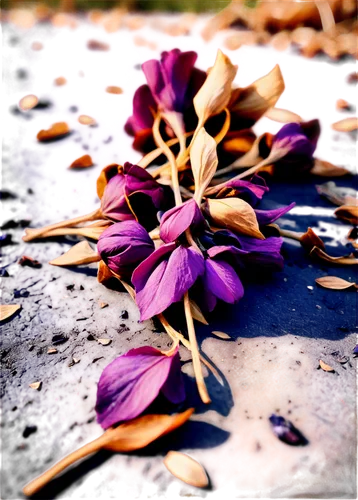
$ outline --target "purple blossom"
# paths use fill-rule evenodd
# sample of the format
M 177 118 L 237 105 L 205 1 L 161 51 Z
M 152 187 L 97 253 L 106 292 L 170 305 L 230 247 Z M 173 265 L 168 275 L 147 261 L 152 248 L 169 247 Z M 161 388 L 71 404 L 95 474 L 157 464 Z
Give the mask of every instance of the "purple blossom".
M 135 287 L 136 293 L 136 301 L 140 311 L 142 321 L 150 318 L 164 311 L 172 304 L 181 300 L 186 292 L 191 288 L 199 276 L 204 274 L 204 259 L 201 253 L 192 247 L 187 248 L 181 245 L 178 246 L 173 242 L 161 246 L 136 268 L 132 276 L 132 281 Z
M 101 201 L 101 210 L 104 216 L 114 221 L 122 221 L 140 219 L 141 214 L 136 212 L 136 207 L 133 208 L 133 203 L 138 195 L 145 196 L 155 210 L 159 210 L 165 202 L 165 195 L 164 188 L 144 169 L 128 162 L 124 164 L 122 171 L 113 176 L 109 179 L 104 191 Z
M 105 429 L 119 422 L 130 420 L 138 416 L 156 399 L 160 392 L 173 404 L 179 404 L 185 400 L 185 392 L 181 370 L 178 348 L 172 355 L 167 355 L 150 346 L 132 349 L 125 354 L 118 357 L 104 369 L 99 380 L 97 393 L 96 410 L 98 423 Z
M 271 424 L 272 431 L 279 439 L 287 444 L 296 446 L 309 444 L 307 440 L 299 430 L 289 421 L 284 418 L 284 417 L 273 414 L 268 418 Z
M 180 206 L 177 206 L 165 212 L 161 220 L 160 229 L 160 237 L 166 244 L 174 241 L 190 227 L 194 231 L 204 225 L 205 221 L 197 202 L 193 199 Z
M 99 253 L 102 259 L 112 271 L 121 276 L 130 276 L 136 266 L 148 257 L 155 249 L 154 244 L 147 232 L 139 223 L 133 220 L 119 222 L 114 224 L 108 228 L 100 235 L 97 247 Z
M 127 121 L 125 125 L 125 131 L 130 135 L 134 136 L 140 131 L 152 128 L 154 120 L 153 114 L 156 110 L 157 106 L 152 94 L 148 86 L 149 85 L 142 85 L 135 92 L 133 100 L 133 114 Z

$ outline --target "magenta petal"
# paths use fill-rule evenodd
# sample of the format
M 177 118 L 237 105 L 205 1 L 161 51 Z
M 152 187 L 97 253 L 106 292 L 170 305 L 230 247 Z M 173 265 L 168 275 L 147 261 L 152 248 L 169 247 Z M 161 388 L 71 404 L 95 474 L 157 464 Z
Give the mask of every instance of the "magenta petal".
M 172 361 L 170 371 L 167 379 L 161 388 L 161 392 L 170 402 L 174 404 L 178 404 L 182 403 L 185 399 L 185 389 L 179 356 L 180 355 L 174 355 Z
M 125 175 L 125 193 L 128 197 L 136 193 L 141 193 L 150 196 L 155 207 L 159 209 L 164 199 L 164 189 L 151 175 L 151 174 L 144 169 L 136 165 L 131 164 L 130 162 L 126 162 L 123 167 L 123 171 Z
M 158 96 L 163 89 L 165 85 L 164 79 L 163 77 L 161 65 L 159 61 L 153 59 L 146 62 L 142 64 L 142 69 L 144 73 L 148 83 L 150 89 L 154 97 L 158 101 Z
M 242 236 L 239 239 L 243 249 L 249 252 L 245 257 L 244 255 L 243 260 L 246 264 L 250 264 L 254 266 L 258 266 L 265 267 L 273 271 L 282 269 L 284 265 L 284 260 L 280 252 L 283 241 L 281 237 L 270 237 L 263 240 Z
M 180 301 L 189 289 L 194 284 L 198 277 L 204 273 L 204 259 L 201 253 L 191 247 L 187 248 L 179 246 L 167 257 L 158 264 L 147 279 L 149 269 L 152 269 L 152 262 L 156 259 L 155 255 L 162 247 L 155 252 L 135 270 L 132 277 L 132 281 L 136 290 L 136 301 L 140 311 L 142 321 L 150 318 L 162 312 L 175 302 Z M 163 245 L 168 248 L 171 244 Z
M 101 211 L 105 217 L 115 221 L 134 220 L 135 218 L 129 208 L 124 195 L 125 185 L 125 176 L 122 174 L 117 174 L 109 180 L 105 188 L 101 201 Z
M 132 281 L 135 286 L 137 291 L 142 290 L 145 286 L 151 274 L 156 268 L 167 254 L 172 252 L 176 247 L 175 242 L 160 246 L 157 250 L 156 250 L 136 268 L 132 276 Z
M 236 272 L 230 264 L 222 260 L 207 259 L 205 262 L 205 274 L 203 278 L 204 285 L 214 296 L 223 301 L 232 304 L 241 299 L 244 293 L 244 289 L 240 280 Z
M 96 406 L 97 418 L 98 423 L 105 429 L 119 422 L 133 419 L 139 415 L 152 403 L 159 393 L 171 372 L 173 362 L 173 370 L 180 370 L 179 356 L 177 351 L 171 356 L 167 356 L 153 347 L 141 347 L 130 351 L 123 355 L 118 357 L 103 370 L 98 385 Z M 176 375 L 179 384 L 177 400 L 182 401 L 184 395 L 181 376 Z M 172 400 L 176 398 L 172 395 Z
M 127 121 L 125 125 L 125 131 L 130 135 L 134 136 L 138 132 L 145 129 L 152 128 L 154 121 L 153 115 L 152 111 L 156 111 L 157 107 L 156 103 L 148 86 L 149 85 L 141 85 L 136 91 L 133 98 L 133 114 Z
M 296 204 L 295 202 L 294 202 L 290 204 L 290 205 L 276 209 L 270 210 L 259 210 L 255 209 L 255 213 L 257 218 L 258 223 L 260 226 L 263 225 L 271 224 L 272 223 L 284 215 L 292 209 Z
M 201 225 L 205 220 L 195 200 L 192 199 L 180 206 L 175 207 L 165 212 L 161 220 L 160 229 L 160 238 L 166 243 L 174 241 L 191 226 L 195 229 L 196 227 Z

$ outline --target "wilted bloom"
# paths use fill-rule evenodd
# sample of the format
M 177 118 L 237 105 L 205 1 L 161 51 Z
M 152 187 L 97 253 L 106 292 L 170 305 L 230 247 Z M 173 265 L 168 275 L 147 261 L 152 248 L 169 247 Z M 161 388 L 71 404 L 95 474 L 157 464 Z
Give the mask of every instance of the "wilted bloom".
M 274 433 L 279 439 L 287 444 L 296 446 L 309 444 L 307 440 L 299 430 L 289 421 L 283 417 L 274 414 L 269 417 L 270 424 L 271 422 L 271 427 Z
M 205 221 L 200 209 L 196 201 L 193 199 L 183 204 L 175 207 L 165 212 L 161 220 L 160 229 L 160 237 L 166 244 L 174 241 L 190 227 L 194 231 L 205 223 Z
M 134 147 L 139 150 L 147 150 L 152 138 L 152 128 L 154 121 L 154 117 L 159 107 L 160 111 L 172 111 L 182 114 L 186 130 L 194 130 L 197 120 L 193 106 L 193 98 L 205 80 L 206 73 L 194 67 L 197 56 L 196 52 L 181 52 L 178 48 L 168 52 L 163 52 L 161 61 L 151 60 L 144 63 L 142 67 L 149 85 L 143 85 L 136 90 L 133 100 L 133 114 L 126 122 L 125 129 L 128 134 L 135 136 Z
M 132 349 L 125 354 L 118 357 L 104 369 L 99 380 L 97 393 L 96 410 L 98 423 L 105 429 L 119 422 L 130 420 L 140 415 L 157 397 L 161 392 L 172 404 L 179 404 L 185 400 L 185 391 L 182 376 L 178 349 L 168 355 L 150 346 Z
M 132 281 L 135 287 L 136 293 L 136 302 L 139 308 L 142 321 L 150 318 L 164 311 L 172 304 L 181 300 L 186 292 L 191 288 L 196 281 L 198 277 L 204 273 L 204 259 L 202 254 L 193 247 L 178 246 L 173 242 L 161 246 L 136 268 L 132 276 Z
M 123 168 L 118 170 L 116 174 L 109 178 L 103 192 L 101 200 L 101 211 L 104 217 L 108 218 L 114 221 L 133 220 L 137 218 L 140 221 L 147 216 L 145 210 L 141 210 L 141 203 L 136 203 L 136 199 L 145 200 L 147 209 L 148 204 L 156 211 L 162 208 L 166 201 L 164 187 L 157 182 L 146 170 L 136 165 L 126 162 Z
M 137 222 L 132 219 L 127 221 L 119 222 L 114 224 L 105 230 L 100 237 L 97 246 L 98 251 L 102 259 L 113 272 L 121 276 L 130 276 L 135 268 L 154 251 L 154 244 L 147 231 Z

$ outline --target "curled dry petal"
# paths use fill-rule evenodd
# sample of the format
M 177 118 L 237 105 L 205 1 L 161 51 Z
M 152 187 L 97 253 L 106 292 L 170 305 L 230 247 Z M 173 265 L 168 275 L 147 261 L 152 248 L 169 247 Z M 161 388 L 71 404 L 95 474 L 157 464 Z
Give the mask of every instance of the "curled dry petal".
M 310 255 L 318 258 L 325 261 L 333 264 L 346 265 L 358 265 L 358 259 L 352 254 L 345 256 L 341 256 L 335 257 L 328 254 L 323 250 L 322 249 L 317 247 L 318 246 L 314 246 L 310 252 Z
M 351 174 L 351 172 L 343 167 L 340 167 L 326 161 L 315 158 L 313 167 L 311 170 L 311 174 L 324 177 L 340 177 L 346 175 Z
M 358 225 L 358 206 L 356 205 L 343 205 L 336 209 L 334 213 L 336 217 L 349 223 L 353 225 Z
M 341 278 L 333 276 L 324 276 L 326 277 L 317 278 L 315 281 L 319 286 L 333 290 L 343 290 L 353 288 L 358 288 L 357 284 L 350 282 L 347 281 Z
M 190 151 L 190 156 L 191 166 L 194 178 L 195 186 L 194 198 L 199 204 L 204 192 L 209 185 L 216 171 L 218 163 L 218 160 L 216 148 L 216 143 L 213 137 L 206 132 L 204 128 L 201 128 L 198 133 L 194 141 Z
M 274 222 L 281 217 L 287 213 L 296 205 L 294 201 L 290 205 L 276 209 L 270 210 L 259 210 L 255 209 L 255 212 L 258 223 L 260 226 L 270 224 Z
M 113 163 L 109 165 L 102 169 L 102 170 L 97 180 L 97 186 L 96 184 L 98 197 L 101 199 L 104 193 L 105 188 L 111 178 L 118 174 L 121 168 L 122 167 L 118 164 Z
M 277 64 L 269 73 L 254 82 L 246 88 L 239 88 L 232 91 L 229 107 L 232 114 L 246 120 L 250 120 L 250 126 L 254 123 L 270 109 L 274 106 L 285 89 L 285 86 L 280 68 Z
M 227 198 L 223 199 L 207 199 L 205 210 L 215 224 L 221 227 L 227 228 L 239 233 L 251 236 L 260 239 L 264 239 L 264 237 L 260 231 L 257 219 L 254 211 L 248 203 L 238 198 Z
M 99 261 L 100 257 L 96 251 L 92 249 L 90 245 L 87 241 L 83 241 L 78 243 L 72 247 L 69 250 L 59 257 L 49 262 L 51 265 L 60 266 L 73 266 L 87 264 Z
M 325 244 L 313 230 L 312 228 L 308 228 L 306 232 L 302 235 L 300 237 L 300 242 L 303 248 L 304 248 L 308 251 L 310 251 L 315 247 L 316 247 L 322 250 L 325 250 Z
M 61 138 L 65 137 L 70 134 L 70 129 L 67 124 L 68 123 L 62 122 L 58 122 L 54 124 L 47 130 L 41 130 L 37 135 L 37 137 L 38 141 L 43 142 L 48 142 Z
M 169 452 L 164 459 L 164 464 L 173 475 L 187 484 L 200 488 L 204 488 L 208 486 L 209 482 L 208 477 L 203 467 L 196 461 L 187 455 L 180 452 L 170 451 Z
M 99 380 L 96 405 L 97 420 L 103 428 L 107 428 L 119 422 L 133 419 L 142 413 L 154 400 L 161 391 L 168 400 L 175 404 L 181 403 L 185 398 L 185 391 L 181 371 L 178 348 L 169 356 L 150 346 L 133 349 L 118 357 L 104 369 Z
M 194 107 L 200 124 L 204 124 L 208 118 L 221 112 L 229 104 L 231 93 L 231 86 L 237 72 L 237 66 L 233 65 L 228 57 L 219 50 L 218 51 L 214 66 L 211 69 L 204 83 L 194 98 Z
M 169 243 L 174 241 L 190 227 L 194 231 L 205 222 L 198 205 L 196 201 L 193 199 L 181 205 L 173 208 L 165 212 L 161 220 L 160 229 L 160 239 L 166 243 Z
M 21 308 L 21 306 L 16 304 L 17 305 L 0 305 L 0 320 L 1 322 L 9 319 L 13 317 Z
M 74 169 L 81 168 L 85 168 L 93 166 L 93 161 L 90 155 L 83 155 L 83 156 L 75 160 L 72 163 L 69 168 Z

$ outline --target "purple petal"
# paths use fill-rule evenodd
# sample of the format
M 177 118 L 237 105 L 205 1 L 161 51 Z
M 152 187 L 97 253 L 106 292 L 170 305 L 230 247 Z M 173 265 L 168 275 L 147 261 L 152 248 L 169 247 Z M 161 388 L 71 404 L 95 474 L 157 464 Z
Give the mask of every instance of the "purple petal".
M 142 65 L 142 69 L 145 75 L 148 84 L 154 99 L 158 102 L 160 98 L 160 92 L 164 89 L 165 83 L 162 72 L 161 65 L 159 61 L 153 59 L 146 62 Z
M 165 212 L 161 220 L 160 229 L 160 238 L 166 243 L 174 241 L 190 227 L 193 229 L 203 224 L 205 220 L 195 200 L 193 199 L 180 206 L 175 207 Z
M 272 430 L 279 439 L 287 444 L 296 446 L 309 444 L 307 440 L 298 429 L 296 429 L 292 423 L 284 418 L 280 416 L 273 414 L 269 418 L 271 425 Z
M 134 220 L 135 218 L 133 214 L 129 208 L 124 195 L 125 183 L 125 177 L 121 174 L 117 174 L 109 180 L 105 188 L 101 201 L 101 210 L 104 216 L 115 221 Z
M 315 144 L 310 141 L 305 134 L 300 124 L 296 123 L 291 123 L 283 126 L 280 130 L 276 135 L 273 142 L 272 150 L 282 149 L 280 148 L 288 149 L 287 155 L 290 155 L 312 157 L 315 149 Z
M 174 97 L 173 108 L 168 108 L 179 112 L 183 111 L 185 96 L 189 83 L 192 71 L 198 55 L 194 51 L 185 52 L 181 52 L 177 49 L 162 54 L 162 64 L 164 76 L 166 83 L 172 90 Z
M 195 282 L 200 274 L 204 274 L 204 259 L 201 253 L 191 247 L 187 248 L 179 246 L 170 254 L 169 259 L 162 260 L 151 273 L 149 277 L 145 279 L 148 275 L 148 271 L 153 265 L 148 265 L 147 261 L 155 259 L 154 253 L 135 270 L 132 277 L 132 281 L 135 286 L 136 292 L 136 301 L 140 311 L 142 321 L 150 318 L 162 312 L 169 307 L 172 303 L 180 301 L 184 295 Z M 169 247 L 171 244 L 163 245 Z
M 123 167 L 123 171 L 125 175 L 125 192 L 128 197 L 136 193 L 143 193 L 151 198 L 155 207 L 159 210 L 164 198 L 164 192 L 163 188 L 151 175 L 151 174 L 144 169 L 136 165 L 126 162 Z
M 292 209 L 296 204 L 295 202 L 294 202 L 290 204 L 290 205 L 276 209 L 270 210 L 258 210 L 256 209 L 254 210 L 257 218 L 258 223 L 260 226 L 270 224 L 272 223 L 284 215 Z
M 248 254 L 243 256 L 242 259 L 245 264 L 250 264 L 255 266 L 260 265 L 258 266 L 266 267 L 271 270 L 282 270 L 284 264 L 284 260 L 280 252 L 283 241 L 281 237 L 271 237 L 261 240 L 254 238 L 242 236 L 240 235 L 239 239 L 243 250 L 249 252 Z
M 135 284 L 137 290 L 141 290 L 145 285 L 151 274 L 165 257 L 169 253 L 173 252 L 177 245 L 173 242 L 174 243 L 165 244 L 161 246 L 157 249 L 144 261 L 137 267 L 133 274 L 132 279 L 133 284 Z
M 142 413 L 155 399 L 169 376 L 173 362 L 176 362 L 174 369 L 180 369 L 179 356 L 177 350 L 173 356 L 167 356 L 153 347 L 141 347 L 132 350 L 116 359 L 105 368 L 99 380 L 96 405 L 97 421 L 105 429 L 121 421 L 133 419 Z M 185 396 L 182 386 L 183 382 L 180 376 L 176 375 L 179 384 L 177 400 L 181 402 Z
M 133 114 L 127 121 L 125 125 L 125 131 L 130 135 L 134 136 L 138 132 L 145 129 L 152 128 L 154 121 L 152 110 L 153 111 L 157 110 L 157 105 L 148 86 L 149 85 L 141 85 L 136 91 L 133 98 Z
M 242 284 L 236 272 L 231 265 L 222 260 L 217 260 L 207 259 L 205 262 L 205 274 L 203 278 L 204 283 L 204 287 L 208 289 L 214 296 L 223 301 L 232 304 L 236 302 L 242 298 L 244 291 Z
M 181 365 L 179 355 L 174 355 L 172 361 L 169 374 L 167 379 L 161 388 L 161 392 L 171 403 L 175 404 L 179 404 L 185 400 L 185 388 L 183 380 L 183 375 L 181 369 Z

